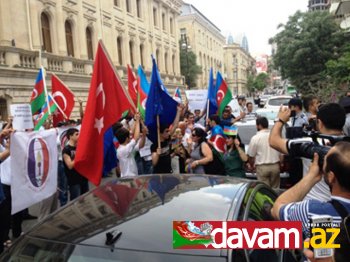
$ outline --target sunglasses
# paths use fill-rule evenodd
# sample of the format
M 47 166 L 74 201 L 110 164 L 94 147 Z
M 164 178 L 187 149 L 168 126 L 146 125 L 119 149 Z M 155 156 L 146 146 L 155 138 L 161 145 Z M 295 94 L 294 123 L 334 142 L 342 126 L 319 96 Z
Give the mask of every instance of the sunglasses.
M 192 133 L 192 136 L 194 137 L 198 136 L 196 134 Z

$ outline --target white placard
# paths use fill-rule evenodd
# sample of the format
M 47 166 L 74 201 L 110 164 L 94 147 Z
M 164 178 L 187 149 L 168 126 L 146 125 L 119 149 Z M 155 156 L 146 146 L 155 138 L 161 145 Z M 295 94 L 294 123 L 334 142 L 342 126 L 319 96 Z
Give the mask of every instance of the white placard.
M 12 124 L 14 129 L 19 130 L 31 129 L 34 128 L 32 117 L 31 107 L 30 104 L 13 104 L 11 105 L 10 106 L 11 116 L 13 117 L 13 121 Z
M 232 99 L 228 105 L 230 106 L 232 110 L 232 114 L 236 117 L 240 116 L 241 109 L 238 103 L 237 99 Z
M 187 90 L 185 91 L 186 95 L 189 105 L 189 110 L 193 112 L 194 112 L 195 109 L 199 109 L 202 110 L 205 108 L 207 101 L 207 96 L 208 90 L 204 89 L 206 90 Z

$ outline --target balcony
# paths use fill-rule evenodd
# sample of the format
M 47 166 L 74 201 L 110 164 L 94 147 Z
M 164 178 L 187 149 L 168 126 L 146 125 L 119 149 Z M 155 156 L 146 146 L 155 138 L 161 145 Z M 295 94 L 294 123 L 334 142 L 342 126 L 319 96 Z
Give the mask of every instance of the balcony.
M 73 74 L 86 75 L 90 75 L 92 72 L 93 61 L 87 60 L 77 59 L 72 57 L 55 55 L 50 53 L 45 52 L 41 52 L 41 62 L 40 64 L 39 51 L 33 51 L 17 48 L 16 47 L 0 46 L 0 66 L 4 66 L 10 68 L 34 69 L 38 69 L 41 65 L 49 71 Z

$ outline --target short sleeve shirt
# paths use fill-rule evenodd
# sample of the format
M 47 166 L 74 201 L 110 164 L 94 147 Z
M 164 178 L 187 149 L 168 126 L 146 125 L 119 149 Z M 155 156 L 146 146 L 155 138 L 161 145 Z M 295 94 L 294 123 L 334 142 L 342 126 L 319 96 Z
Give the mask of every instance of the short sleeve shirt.
M 310 237 L 309 222 L 313 215 L 329 215 L 333 217 L 333 223 L 334 227 L 339 226 L 341 219 L 340 215 L 339 215 L 330 202 L 322 202 L 318 200 L 310 199 L 311 200 L 306 200 L 299 202 L 295 202 L 285 205 L 281 207 L 279 215 L 280 215 L 280 220 L 285 221 L 302 221 L 302 230 L 305 238 Z M 350 199 L 339 197 L 332 196 L 332 199 L 338 200 L 347 210 L 350 214 Z

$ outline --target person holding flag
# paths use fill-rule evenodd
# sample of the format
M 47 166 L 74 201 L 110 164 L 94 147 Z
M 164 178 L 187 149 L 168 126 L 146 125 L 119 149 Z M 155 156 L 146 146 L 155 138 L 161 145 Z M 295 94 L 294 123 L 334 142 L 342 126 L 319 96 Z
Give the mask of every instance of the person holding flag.
M 130 97 L 121 80 L 117 74 L 114 66 L 110 59 L 104 46 L 101 39 L 98 44 L 94 65 L 93 73 L 90 86 L 89 93 L 79 139 L 79 145 L 77 148 L 75 160 L 75 169 L 82 175 L 86 177 L 90 181 L 96 185 L 100 184 L 102 177 L 103 170 L 107 171 L 116 166 L 116 156 L 113 141 L 113 136 L 112 125 L 116 123 L 122 116 L 125 111 L 133 108 L 133 111 L 136 111 L 136 107 Z
M 152 71 L 151 83 L 146 105 L 146 116 L 145 123 L 149 130 L 149 139 L 154 143 L 151 147 L 152 157 L 153 172 L 157 174 L 162 173 L 172 173 L 171 162 L 171 147 L 170 138 L 175 131 L 178 125 L 181 112 L 183 108 L 167 93 L 160 78 L 155 59 L 152 57 L 153 66 Z

